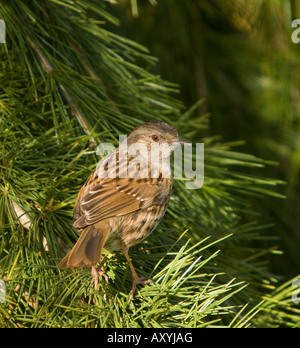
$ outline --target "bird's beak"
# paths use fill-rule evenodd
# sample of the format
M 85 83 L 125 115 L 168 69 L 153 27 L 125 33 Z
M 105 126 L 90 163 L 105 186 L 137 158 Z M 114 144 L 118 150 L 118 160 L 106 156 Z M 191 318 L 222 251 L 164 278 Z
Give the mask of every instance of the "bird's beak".
M 178 137 L 177 140 L 172 143 L 173 149 L 174 149 L 181 146 L 190 146 L 188 147 L 192 146 L 192 143 L 190 143 Z
M 178 138 L 178 141 L 180 145 L 184 146 L 184 145 L 188 146 L 192 146 L 192 143 L 188 142 L 187 141 L 182 139 L 183 138 Z

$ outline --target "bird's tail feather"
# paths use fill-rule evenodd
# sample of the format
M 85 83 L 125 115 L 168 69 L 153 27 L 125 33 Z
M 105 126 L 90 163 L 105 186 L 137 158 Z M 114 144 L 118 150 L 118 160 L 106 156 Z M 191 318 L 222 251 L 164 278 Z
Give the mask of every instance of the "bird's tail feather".
M 57 267 L 61 269 L 66 268 L 81 268 L 94 266 L 99 260 L 101 255 L 102 249 L 109 235 L 110 229 L 104 221 L 91 226 L 86 227 L 82 232 L 79 238 L 76 243 L 72 249 L 61 261 Z

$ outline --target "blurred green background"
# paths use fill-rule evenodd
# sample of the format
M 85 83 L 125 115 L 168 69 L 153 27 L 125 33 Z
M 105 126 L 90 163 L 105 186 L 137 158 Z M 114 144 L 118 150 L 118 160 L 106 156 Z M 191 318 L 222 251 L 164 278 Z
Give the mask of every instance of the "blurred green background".
M 294 0 L 229 0 L 225 1 L 213 0 L 190 0 L 180 1 L 168 0 L 146 1 L 132 1 L 122 0 L 120 6 L 113 6 L 112 10 L 121 21 L 120 33 L 146 46 L 154 57 L 160 58 L 153 73 L 161 75 L 163 79 L 178 83 L 180 87 L 180 97 L 186 106 L 190 107 L 203 97 L 205 101 L 198 109 L 199 116 L 210 113 L 209 135 L 221 135 L 223 141 L 245 140 L 245 144 L 238 149 L 242 152 L 251 153 L 268 160 L 275 161 L 277 165 L 265 167 L 261 175 L 281 180 L 287 184 L 277 188 L 287 199 L 267 198 L 253 198 L 253 203 L 261 214 L 258 218 L 263 223 L 273 223 L 268 233 L 273 237 L 278 237 L 277 244 L 285 254 L 272 258 L 271 266 L 274 272 L 287 276 L 293 276 L 299 272 L 300 264 L 300 180 L 300 100 L 299 96 L 300 78 L 300 44 L 293 43 L 291 36 L 295 28 L 290 27 L 293 19 L 300 18 L 300 4 Z

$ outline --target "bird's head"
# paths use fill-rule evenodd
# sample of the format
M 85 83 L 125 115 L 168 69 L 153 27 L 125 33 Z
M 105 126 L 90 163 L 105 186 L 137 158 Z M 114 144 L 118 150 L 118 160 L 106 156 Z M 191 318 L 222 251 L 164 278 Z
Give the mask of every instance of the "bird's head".
M 149 122 L 143 123 L 132 130 L 127 139 L 128 145 L 135 143 L 142 143 L 146 145 L 148 149 L 154 144 L 164 145 L 165 146 L 169 146 L 171 151 L 172 152 L 176 146 L 185 144 L 186 142 L 179 138 L 177 130 L 175 128 L 164 122 L 158 121 L 151 121 Z

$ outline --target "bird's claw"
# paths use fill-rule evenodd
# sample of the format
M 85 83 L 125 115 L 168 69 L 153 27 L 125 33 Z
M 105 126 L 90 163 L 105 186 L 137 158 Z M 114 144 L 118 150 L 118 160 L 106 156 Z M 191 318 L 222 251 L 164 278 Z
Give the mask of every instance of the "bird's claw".
M 150 279 L 146 280 L 145 277 L 141 276 L 143 277 L 139 277 L 135 278 L 133 276 L 133 283 L 132 290 L 130 296 L 131 299 L 135 298 L 134 297 L 134 295 L 137 285 L 144 285 L 153 284 L 153 283 L 152 279 Z
M 98 288 L 98 284 L 99 276 L 103 276 L 107 284 L 108 282 L 109 284 L 109 278 L 105 272 L 101 270 L 97 269 L 94 267 L 92 267 L 92 283 L 94 283 L 94 288 L 97 292 Z

